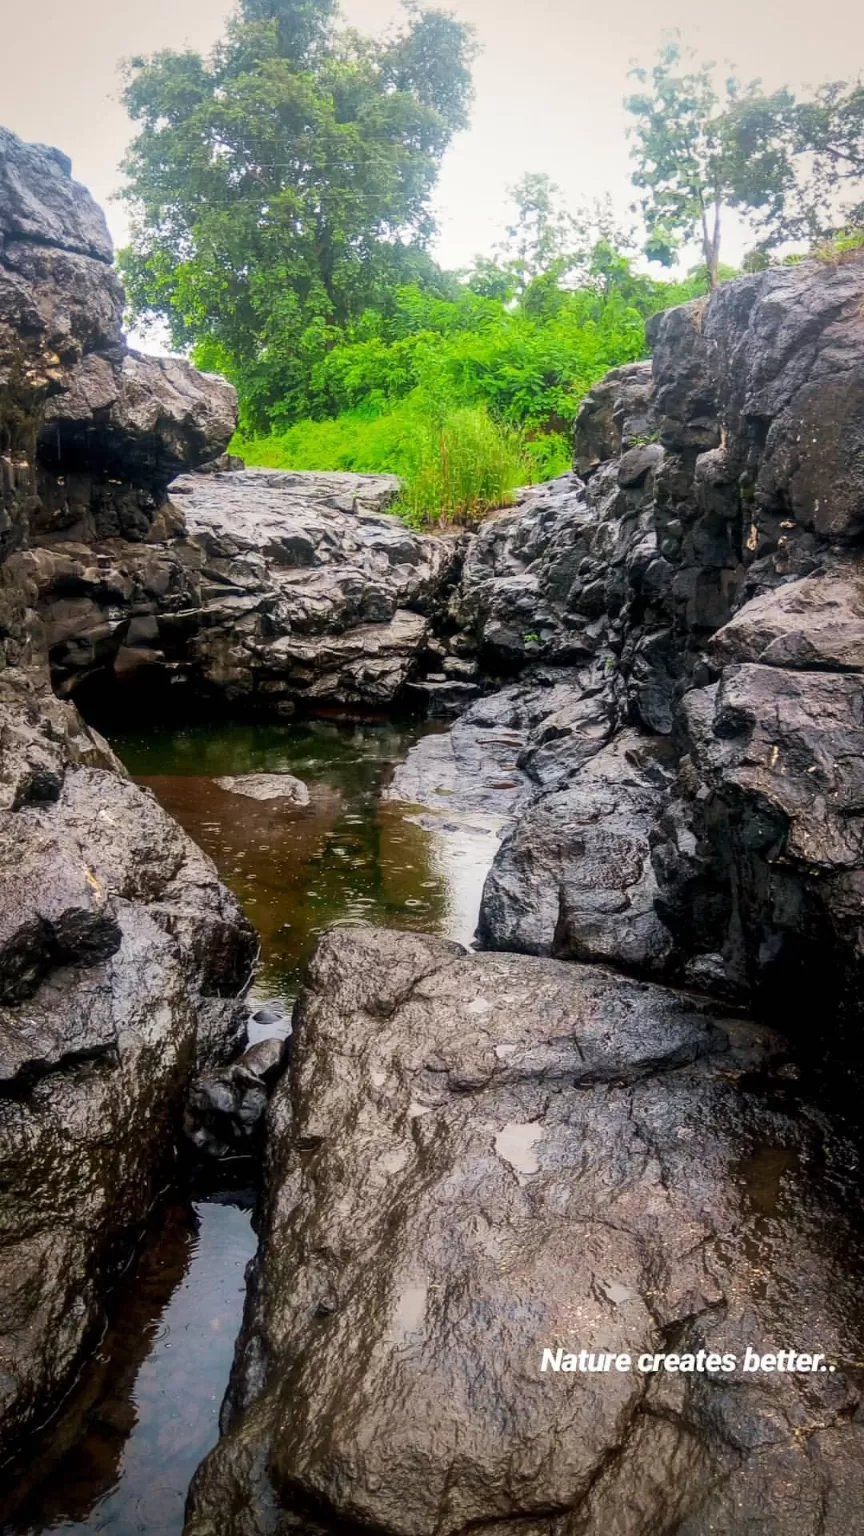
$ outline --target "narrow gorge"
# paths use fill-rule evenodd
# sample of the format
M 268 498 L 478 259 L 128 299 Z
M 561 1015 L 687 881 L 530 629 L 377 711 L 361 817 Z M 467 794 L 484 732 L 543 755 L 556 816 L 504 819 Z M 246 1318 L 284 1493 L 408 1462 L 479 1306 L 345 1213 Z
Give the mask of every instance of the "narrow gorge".
M 651 361 L 616 369 L 588 393 L 575 424 L 573 473 L 527 490 L 473 532 L 415 533 L 392 514 L 393 479 L 246 469 L 228 454 L 237 404 L 223 379 L 128 349 L 106 223 L 61 153 L 0 131 L 0 1447 L 3 1532 L 108 1529 L 206 1536 L 464 1536 L 851 1536 L 864 1528 L 864 1259 L 860 1192 L 864 875 L 864 260 L 859 253 L 745 275 L 651 321 Z M 148 1280 L 146 1228 L 196 1156 L 210 1169 L 252 1163 L 257 1240 L 217 1443 L 194 1472 L 185 1512 L 139 1524 L 18 1520 L 21 1509 L 70 1448 L 56 1427 L 117 1329 L 113 1297 Z M 545 1349 L 641 1356 L 807 1352 L 827 1362 L 816 1370 L 540 1372 Z

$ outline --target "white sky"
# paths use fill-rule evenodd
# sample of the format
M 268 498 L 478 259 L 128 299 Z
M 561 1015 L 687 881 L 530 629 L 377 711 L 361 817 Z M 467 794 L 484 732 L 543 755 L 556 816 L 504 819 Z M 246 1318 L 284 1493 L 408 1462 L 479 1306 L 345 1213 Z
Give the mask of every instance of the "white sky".
M 476 68 L 476 98 L 471 129 L 451 147 L 436 194 L 441 231 L 437 254 L 446 266 L 459 267 L 493 245 L 506 223 L 506 188 L 528 171 L 546 171 L 574 204 L 609 191 L 622 212 L 630 201 L 625 119 L 621 104 L 631 60 L 648 61 L 666 30 L 677 26 L 705 57 L 735 62 L 742 77 L 761 76 L 770 88 L 787 82 L 793 86 L 852 76 L 864 70 L 864 5 L 858 0 L 732 0 L 711 8 L 693 6 L 693 0 L 443 0 L 444 6 L 475 25 L 483 50 Z M 220 33 L 232 0 L 0 0 L 0 31 L 4 60 L 0 78 L 0 121 L 26 139 L 55 143 L 73 158 L 74 172 L 104 205 L 116 241 L 125 239 L 124 208 L 108 201 L 120 182 L 117 167 L 128 136 L 128 123 L 119 99 L 118 61 L 126 56 L 188 45 L 205 50 Z M 400 16 L 399 0 L 341 0 L 345 20 L 366 31 L 381 31 Z

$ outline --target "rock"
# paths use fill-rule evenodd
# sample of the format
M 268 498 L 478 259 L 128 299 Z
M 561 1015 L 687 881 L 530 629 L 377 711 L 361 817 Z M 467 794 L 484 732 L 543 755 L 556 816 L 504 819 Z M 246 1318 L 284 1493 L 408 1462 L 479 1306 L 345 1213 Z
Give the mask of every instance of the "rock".
M 71 179 L 71 161 L 58 150 L 44 145 L 24 143 L 6 128 L 0 128 L 0 226 L 6 241 L 25 241 L 29 244 L 73 252 L 110 265 L 113 260 L 113 246 L 102 211 L 84 187 Z
M 26 516 L 40 536 L 90 539 L 118 537 L 143 540 L 157 517 L 169 481 L 180 472 L 221 454 L 233 433 L 237 419 L 236 393 L 224 379 L 199 373 L 182 359 L 145 357 L 128 349 L 122 331 L 124 292 L 112 268 L 113 250 L 102 212 L 71 176 L 70 163 L 57 151 L 26 144 L 4 129 L 0 135 L 0 385 L 10 406 L 2 412 L 17 424 L 12 432 L 0 423 L 0 448 L 30 481 Z M 5 552 L 0 512 L 0 556 Z
M 652 740 L 625 733 L 584 763 L 567 788 L 543 795 L 525 808 L 505 838 L 486 881 L 478 931 L 483 948 L 607 963 L 642 974 L 662 974 L 671 968 L 673 942 L 655 907 L 658 888 L 651 857 L 651 834 L 665 802 L 663 769 Z
M 128 1251 L 166 1171 L 192 1068 L 226 1059 L 244 1026 L 243 992 L 256 951 L 255 936 L 211 864 L 145 792 L 117 773 L 106 747 L 99 767 L 84 766 L 80 756 L 98 758 L 100 748 L 73 747 L 66 760 L 59 730 L 47 737 L 55 753 L 48 778 L 37 728 L 28 730 L 25 686 L 16 691 L 9 670 L 0 674 L 0 782 L 19 787 L 0 814 L 0 835 L 9 856 L 0 875 L 0 1264 L 0 1445 L 6 1452 L 66 1388 L 100 1325 L 113 1267 Z
M 864 743 L 861 691 L 858 676 L 793 670 L 746 664 L 727 668 L 717 689 L 687 697 L 692 766 L 698 777 L 696 824 L 718 888 L 726 893 L 726 921 L 715 947 L 724 949 L 733 978 L 754 991 L 760 1005 L 795 1033 L 806 1029 L 808 999 L 835 1014 L 844 1002 L 854 1010 L 860 984 L 860 894 L 864 889 L 864 851 L 857 813 L 864 791 L 861 765 Z
M 249 1047 L 237 1061 L 198 1078 L 189 1091 L 184 1123 L 185 1134 L 200 1154 L 217 1159 L 232 1155 L 250 1155 L 259 1150 L 269 1092 L 281 1074 L 287 1057 L 288 1041 L 283 1038 L 272 1038 L 260 1041 Z
M 238 776 L 229 776 L 218 778 L 215 782 L 227 792 L 243 795 L 258 800 L 287 799 L 297 806 L 308 806 L 310 798 L 307 786 L 300 780 L 288 773 L 260 773 Z
M 114 540 L 95 548 L 66 540 L 15 556 L 22 577 L 35 582 L 40 611 L 47 627 L 55 686 L 66 695 L 83 699 L 91 713 L 115 714 L 133 694 L 159 716 L 179 710 L 181 699 L 227 704 L 251 713 L 290 715 L 298 706 L 316 708 L 333 704 L 376 708 L 393 703 L 419 669 L 430 627 L 456 571 L 458 540 L 412 534 L 398 519 L 363 508 L 385 504 L 393 486 L 381 477 L 305 475 L 267 470 L 184 476 L 171 487 L 173 523 L 163 516 L 164 541 L 133 544 Z
M 486 1528 L 556 1536 L 645 1536 L 646 1531 L 786 1533 L 813 1530 L 827 1507 L 836 1531 L 854 1529 L 860 1500 L 861 1427 L 853 1417 L 859 1396 L 851 1363 L 860 1354 L 860 1292 L 843 1193 L 830 1188 L 847 1152 L 819 1118 L 798 1110 L 772 1036 L 679 994 L 623 979 L 604 969 L 508 955 L 463 955 L 443 940 L 363 929 L 332 932 L 320 944 L 298 1011 L 294 1065 L 273 1096 L 260 1251 L 231 1385 L 226 1434 L 195 1475 L 185 1536 L 358 1529 L 429 1536 Z M 821 1351 L 838 1369 L 828 1375 L 611 1371 L 564 1376 L 540 1369 L 543 1350 L 696 1356 L 699 1349 L 743 1357 L 748 1344 L 760 1353 L 788 1346 Z
M 652 410 L 652 371 L 650 363 L 640 362 L 613 369 L 589 391 L 581 405 L 575 428 L 574 449 L 574 468 L 579 476 L 588 476 L 602 463 L 618 458 L 640 438 L 650 435 L 656 425 Z
M 720 665 L 739 662 L 753 662 L 782 667 L 860 670 L 864 667 L 864 570 L 858 564 L 845 564 L 822 574 L 806 577 L 752 599 L 710 640 L 708 649 L 713 660 Z
M 106 1298 L 170 1172 L 192 1074 L 230 1059 L 246 1032 L 245 992 L 257 951 L 257 938 L 210 862 L 146 792 L 132 784 L 105 741 L 49 690 L 47 634 L 34 610 L 41 582 L 51 588 L 62 643 L 94 662 L 117 628 L 116 607 L 135 590 L 128 581 L 117 590 L 111 559 L 73 541 L 74 536 L 123 534 L 143 549 L 169 478 L 222 447 L 233 429 L 233 391 L 176 360 L 141 359 L 127 352 L 121 329 L 123 299 L 103 218 L 57 151 L 26 145 L 0 129 L 0 839 L 6 855 L 0 873 L 0 1461 L 54 1410 L 104 1326 Z M 152 612 L 135 604 L 114 644 L 124 668 L 157 657 Z M 49 528 L 63 549 L 32 547 Z M 90 622 L 98 594 L 106 598 L 99 626 Z

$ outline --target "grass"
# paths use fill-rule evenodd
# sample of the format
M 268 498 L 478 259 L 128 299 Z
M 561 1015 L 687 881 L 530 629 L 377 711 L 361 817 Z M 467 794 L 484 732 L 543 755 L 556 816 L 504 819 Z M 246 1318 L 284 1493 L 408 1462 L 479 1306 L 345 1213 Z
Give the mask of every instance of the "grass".
M 846 261 L 864 256 L 864 228 L 852 228 L 829 237 L 814 247 L 812 253 L 813 258 L 824 265 L 839 265 Z
M 494 509 L 512 504 L 517 486 L 554 477 L 570 467 L 569 445 L 563 435 L 549 434 L 531 439 L 523 433 L 495 421 L 484 405 L 437 407 L 426 398 L 410 397 L 391 412 L 370 418 L 357 412 L 327 420 L 299 422 L 277 435 L 255 438 L 238 434 L 230 447 L 252 465 L 275 468 L 398 474 L 404 483 L 395 510 L 413 527 L 474 523 Z

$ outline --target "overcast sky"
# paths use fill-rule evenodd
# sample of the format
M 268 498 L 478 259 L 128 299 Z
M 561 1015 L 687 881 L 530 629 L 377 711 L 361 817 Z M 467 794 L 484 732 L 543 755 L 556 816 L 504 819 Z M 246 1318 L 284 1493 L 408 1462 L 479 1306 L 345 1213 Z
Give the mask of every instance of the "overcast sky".
M 528 171 L 549 172 L 574 204 L 609 191 L 623 211 L 628 205 L 628 157 L 622 101 L 631 60 L 649 60 L 665 31 L 678 26 L 705 57 L 736 63 L 742 76 L 761 76 L 769 87 L 850 77 L 864 70 L 864 5 L 858 0 L 727 0 L 712 8 L 694 6 L 691 0 L 452 0 L 447 7 L 475 26 L 483 50 L 476 68 L 476 96 L 471 129 L 457 140 L 447 157 L 437 195 L 441 235 L 437 254 L 446 266 L 459 267 L 495 243 L 506 221 L 506 188 Z M 208 48 L 220 33 L 232 0 L 0 0 L 0 31 L 5 59 L 0 78 L 0 121 L 26 139 L 55 143 L 73 158 L 74 172 L 104 204 L 116 240 L 125 238 L 124 208 L 108 200 L 119 184 L 118 166 L 128 135 L 128 122 L 119 101 L 118 64 L 122 58 L 163 48 Z M 399 0 L 343 0 L 343 17 L 356 27 L 378 33 L 399 17 Z

